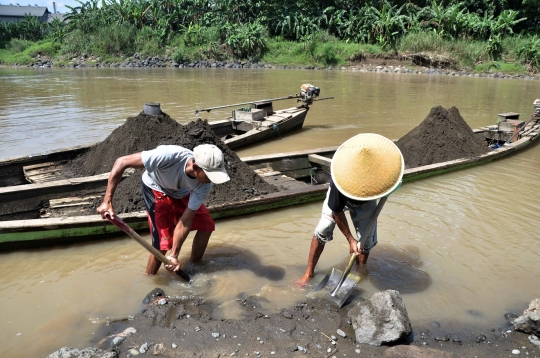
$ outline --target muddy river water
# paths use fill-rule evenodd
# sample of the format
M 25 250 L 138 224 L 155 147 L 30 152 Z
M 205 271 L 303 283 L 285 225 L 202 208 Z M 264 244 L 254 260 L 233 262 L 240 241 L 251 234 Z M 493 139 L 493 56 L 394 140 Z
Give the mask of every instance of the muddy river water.
M 141 111 L 145 102 L 160 102 L 163 110 L 183 124 L 195 118 L 194 109 L 285 96 L 298 92 L 304 82 L 321 87 L 321 96 L 336 96 L 331 100 L 317 102 L 311 107 L 302 131 L 239 151 L 239 157 L 337 145 L 359 132 L 374 132 L 396 140 L 420 123 L 434 106 L 457 107 L 465 120 L 473 128 L 495 123 L 500 112 L 518 112 L 525 121 L 533 112 L 532 102 L 540 96 L 540 81 L 341 71 L 267 70 L 222 70 L 122 69 L 50 70 L 0 69 L 0 159 L 104 140 L 113 129 Z M 501 327 L 508 311 L 520 315 L 531 300 L 540 296 L 540 198 L 540 146 L 535 145 L 521 153 L 478 167 L 405 184 L 390 197 L 379 219 L 379 244 L 373 251 L 355 295 L 366 299 L 379 290 L 396 289 L 401 293 L 413 327 L 432 324 L 452 332 L 466 326 Z M 137 312 L 146 293 L 158 286 L 171 295 L 199 294 L 220 303 L 215 314 L 225 318 L 237 317 L 234 301 L 242 295 L 255 294 L 267 299 L 267 311 L 274 311 L 305 299 L 309 288 L 299 289 L 292 284 L 304 271 L 312 232 L 319 218 L 321 202 L 218 221 L 203 262 L 195 267 L 195 283 L 189 287 L 164 271 L 150 278 L 144 275 L 147 254 L 137 243 L 126 237 L 43 249 L 0 253 L 0 355 L 14 357 L 43 357 L 64 346 L 84 347 L 106 317 L 128 316 Z M 335 241 L 327 245 L 319 263 L 313 283 L 318 283 L 330 268 L 346 266 L 348 251 L 345 239 L 337 232 Z M 230 115 L 230 108 L 201 115 L 213 121 Z M 181 254 L 181 261 L 189 266 L 190 238 Z M 277 109 L 294 105 L 293 100 L 274 102 Z

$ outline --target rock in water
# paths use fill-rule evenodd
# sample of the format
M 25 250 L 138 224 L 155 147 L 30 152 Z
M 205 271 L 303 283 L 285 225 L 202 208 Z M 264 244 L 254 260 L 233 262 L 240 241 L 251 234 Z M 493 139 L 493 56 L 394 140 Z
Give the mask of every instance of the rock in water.
M 539 335 L 540 333 L 540 299 L 537 298 L 531 301 L 528 308 L 524 311 L 522 315 L 517 318 L 512 322 L 515 330 L 523 332 L 530 334 Z
M 352 319 L 353 327 L 355 330 L 356 342 L 363 343 L 375 346 L 379 346 L 384 343 L 394 342 L 409 335 L 412 331 L 412 329 L 405 306 L 398 292 L 394 290 L 389 290 L 376 293 L 368 300 L 359 302 L 357 306 L 353 308 L 348 312 L 348 316 Z
M 48 356 L 48 358 L 53 358 L 76 357 L 81 357 L 104 358 L 117 358 L 118 354 L 114 351 L 105 351 L 100 349 L 89 347 L 91 348 L 85 348 L 81 349 L 77 348 L 64 347 L 59 350 L 55 352 Z

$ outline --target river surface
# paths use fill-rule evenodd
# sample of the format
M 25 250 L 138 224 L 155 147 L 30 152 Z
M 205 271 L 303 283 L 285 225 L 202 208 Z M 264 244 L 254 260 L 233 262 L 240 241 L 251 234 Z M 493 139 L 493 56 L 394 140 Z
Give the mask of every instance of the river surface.
M 341 71 L 285 70 L 165 69 L 61 69 L 37 70 L 0 68 L 0 159 L 100 141 L 131 116 L 136 116 L 147 102 L 160 102 L 162 110 L 183 124 L 195 119 L 195 109 L 285 96 L 297 93 L 304 82 L 321 87 L 321 97 L 334 96 L 332 100 L 318 101 L 311 107 L 302 131 L 238 151 L 239 157 L 338 145 L 359 132 L 375 132 L 392 139 L 400 138 L 420 123 L 434 106 L 457 107 L 468 124 L 473 128 L 496 123 L 498 113 L 518 112 L 525 121 L 533 112 L 532 102 L 540 96 L 540 81 Z M 87 347 L 103 319 L 136 314 L 146 293 L 158 286 L 171 295 L 198 294 L 221 304 L 215 314 L 227 319 L 238 316 L 235 300 L 242 295 L 257 295 L 268 300 L 266 309 L 271 313 L 305 299 L 310 288 L 298 289 L 292 284 L 304 271 L 312 233 L 319 218 L 322 202 L 218 221 L 202 264 L 189 267 L 190 238 L 179 259 L 196 274 L 194 284 L 189 287 L 163 270 L 151 278 L 144 275 L 147 252 L 128 237 L 43 249 L 0 253 L 0 357 L 44 357 L 64 346 Z M 379 219 L 379 244 L 373 251 L 355 295 L 364 299 L 381 290 L 396 289 L 402 294 L 413 328 L 433 324 L 450 333 L 470 325 L 486 330 L 504 325 L 506 312 L 521 314 L 531 300 L 540 296 L 540 236 L 539 232 L 540 146 L 535 145 L 518 154 L 478 167 L 405 184 L 390 197 Z M 344 268 L 348 258 L 348 245 L 337 229 L 334 242 L 327 245 L 318 265 L 313 283 L 317 284 L 332 267 Z M 199 115 L 212 121 L 229 116 L 232 107 Z M 291 107 L 294 100 L 274 101 L 274 109 Z

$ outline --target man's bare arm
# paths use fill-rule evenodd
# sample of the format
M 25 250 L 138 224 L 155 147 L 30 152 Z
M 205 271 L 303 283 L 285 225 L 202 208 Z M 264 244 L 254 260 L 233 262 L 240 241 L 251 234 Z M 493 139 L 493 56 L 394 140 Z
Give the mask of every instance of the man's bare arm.
M 358 255 L 360 254 L 357 240 L 355 239 L 350 231 L 345 213 L 343 212 L 333 212 L 336 223 L 338 227 L 345 237 L 349 243 L 350 247 L 350 252 Z
M 142 160 L 142 153 L 138 152 L 130 155 L 120 157 L 116 160 L 110 173 L 108 179 L 107 187 L 102 204 L 97 208 L 97 212 L 104 218 L 105 212 L 109 212 L 112 216 L 114 213 L 112 206 L 112 200 L 116 189 L 121 179 L 124 172 L 127 168 L 141 169 L 144 168 Z
M 183 214 L 175 228 L 173 236 L 173 244 L 170 253 L 168 257 L 173 265 L 165 265 L 165 268 L 169 271 L 173 272 L 179 270 L 180 266 L 177 259 L 180 252 L 182 246 L 190 232 L 193 221 L 196 211 L 186 208 Z

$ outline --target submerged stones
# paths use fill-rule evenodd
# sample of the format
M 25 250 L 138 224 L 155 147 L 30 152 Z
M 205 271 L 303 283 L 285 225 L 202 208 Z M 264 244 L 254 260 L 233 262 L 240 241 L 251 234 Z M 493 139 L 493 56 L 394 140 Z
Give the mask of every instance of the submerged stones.
M 448 110 L 440 106 L 432 108 L 428 116 L 416 127 L 396 142 L 396 144 L 403 154 L 406 168 L 411 168 L 458 159 L 477 156 L 486 153 L 491 149 L 485 144 L 483 139 L 476 136 L 470 127 L 462 117 L 456 107 L 452 107 Z

